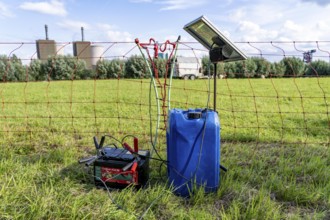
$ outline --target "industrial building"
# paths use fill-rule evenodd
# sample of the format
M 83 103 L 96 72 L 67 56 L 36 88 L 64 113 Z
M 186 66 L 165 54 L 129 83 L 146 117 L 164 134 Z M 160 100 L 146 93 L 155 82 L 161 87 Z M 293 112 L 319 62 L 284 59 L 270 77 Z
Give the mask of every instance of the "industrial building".
M 98 61 L 103 59 L 104 48 L 101 45 L 93 44 L 89 41 L 84 41 L 84 30 L 82 26 L 81 30 L 82 40 L 73 42 L 73 56 L 77 58 L 85 61 L 87 69 L 95 69 Z M 55 40 L 49 40 L 48 35 L 48 27 L 49 26 L 45 25 L 45 29 L 46 39 L 42 40 L 37 40 L 36 42 L 37 56 L 41 61 L 46 62 L 48 58 L 53 56 L 60 55 L 64 55 L 64 51 L 62 47 L 58 47 Z

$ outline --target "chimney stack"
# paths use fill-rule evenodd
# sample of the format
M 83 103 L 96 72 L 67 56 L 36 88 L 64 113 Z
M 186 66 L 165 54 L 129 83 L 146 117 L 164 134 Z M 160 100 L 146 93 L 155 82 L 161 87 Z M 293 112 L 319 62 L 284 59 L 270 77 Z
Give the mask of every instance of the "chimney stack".
M 46 40 L 49 40 L 48 35 L 48 26 L 46 24 L 45 27 Z
M 82 41 L 84 41 L 84 27 L 81 27 L 81 31 Z

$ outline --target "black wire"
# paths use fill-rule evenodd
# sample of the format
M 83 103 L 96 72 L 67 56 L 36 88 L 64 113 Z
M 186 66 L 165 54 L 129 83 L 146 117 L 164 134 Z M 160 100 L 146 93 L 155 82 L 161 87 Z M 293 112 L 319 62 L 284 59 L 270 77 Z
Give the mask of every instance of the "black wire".
M 159 196 L 154 199 L 143 213 L 139 218 L 139 220 L 142 220 L 149 210 L 154 204 L 156 201 L 160 199 L 163 195 L 164 194 L 160 194 Z
M 178 175 L 187 180 L 187 181 L 180 186 L 174 189 L 173 191 L 177 190 L 188 183 L 192 181 L 193 178 L 196 174 L 199 168 L 201 160 L 203 146 L 204 142 L 206 127 L 207 113 L 209 105 L 210 97 L 210 61 L 208 67 L 209 88 L 208 95 L 208 96 L 205 114 L 206 114 L 204 124 L 203 123 L 202 141 L 200 147 L 198 162 L 198 164 L 191 178 L 188 178 L 183 175 L 173 167 L 169 164 L 169 161 L 162 159 L 157 150 L 153 141 L 152 128 L 152 124 L 151 101 L 151 94 L 152 82 L 150 83 L 149 92 L 149 105 L 150 127 L 150 138 L 152 146 L 153 149 L 158 157 L 159 158 L 153 158 L 155 157 L 141 155 L 137 153 L 135 154 L 138 156 L 148 158 L 154 160 L 161 161 L 161 163 L 159 167 L 159 174 L 161 178 L 161 170 L 163 165 L 170 166 Z M 112 197 L 109 189 L 104 181 L 98 177 L 95 177 L 100 180 L 105 187 L 112 202 L 112 203 L 116 205 L 118 209 L 123 210 L 123 211 L 128 213 L 139 219 L 143 219 L 144 217 L 157 200 L 158 200 L 164 195 L 162 194 L 161 194 L 156 198 L 152 201 L 145 211 L 143 212 L 141 216 L 137 216 L 136 214 L 130 212 L 126 209 L 116 203 L 114 199 Z M 122 140 L 122 142 L 112 136 L 108 135 L 104 135 L 113 138 L 113 139 L 122 144 L 123 141 L 128 137 L 136 137 L 132 135 L 126 135 Z M 204 186 L 201 184 L 195 183 L 197 185 Z M 198 135 L 196 138 L 197 139 Z
M 202 133 L 202 139 L 199 150 L 198 163 L 193 173 L 190 178 L 188 178 L 183 174 L 179 171 L 174 168 L 171 164 L 167 164 L 170 165 L 170 169 L 173 169 L 177 175 L 178 175 L 186 180 L 182 185 L 174 190 L 174 191 L 178 190 L 178 189 L 192 181 L 192 180 L 195 176 L 197 173 L 200 166 L 202 152 L 204 140 L 206 128 L 207 112 L 206 110 L 206 115 L 204 121 L 202 129 L 196 137 L 194 142 L 196 143 L 197 140 L 201 133 Z
M 186 180 L 183 184 L 174 190 L 172 191 L 175 191 L 192 181 L 192 180 L 196 174 L 200 166 L 201 159 L 203 146 L 205 135 L 206 127 L 207 115 L 209 106 L 210 98 L 210 62 L 209 60 L 208 71 L 208 80 L 209 84 L 208 88 L 209 88 L 208 92 L 208 96 L 205 111 L 205 118 L 204 122 L 203 127 L 202 139 L 199 152 L 198 165 L 197 165 L 193 175 L 191 175 L 191 178 L 188 178 L 182 174 L 177 170 L 169 164 L 166 164 L 170 166 L 170 169 L 173 169 L 177 175 L 178 175 Z M 204 185 L 202 184 L 198 184 L 196 181 L 196 185 L 202 186 Z M 196 139 L 200 136 L 198 135 L 197 135 Z M 209 187 L 205 186 L 204 187 L 208 188 Z
M 101 181 L 101 182 L 106 190 L 108 194 L 108 196 L 113 204 L 117 207 L 117 209 L 121 210 L 129 214 L 135 216 L 133 217 L 139 218 L 139 216 L 129 211 L 125 208 L 117 203 L 113 197 L 112 196 L 110 192 L 110 190 L 106 183 L 100 178 L 94 175 L 92 175 L 92 176 L 100 181 Z M 112 179 L 122 174 L 120 173 L 116 175 L 108 179 Z
M 156 158 L 149 156 L 139 154 L 135 153 L 133 154 L 136 154 L 138 156 L 148 158 L 154 160 L 160 161 L 164 163 L 164 162 L 167 163 L 168 163 L 168 161 L 163 159 Z
M 136 138 L 138 138 L 136 136 L 129 134 L 125 136 L 124 136 L 121 141 L 122 145 L 123 144 L 124 140 L 129 137 Z
M 104 137 L 108 137 L 112 139 L 113 139 L 119 143 L 120 143 L 121 147 L 122 146 L 122 142 L 111 135 L 105 134 Z M 115 146 L 116 146 L 116 145 L 115 144 Z
M 118 146 L 114 143 L 113 143 L 108 144 L 111 146 L 115 146 L 116 149 L 118 149 Z
M 150 141 L 153 149 L 156 154 L 160 160 L 163 160 L 161 156 L 159 154 L 157 150 L 154 141 L 153 143 L 152 127 L 152 123 L 153 125 L 152 121 L 151 104 L 151 95 L 152 85 L 152 81 L 150 81 L 149 92 L 149 112 L 150 120 L 149 119 L 150 126 L 150 132 L 149 130 L 150 136 Z
M 160 166 L 159 164 L 158 172 L 160 179 L 163 179 L 163 176 L 161 174 L 162 167 L 165 163 L 166 167 L 168 162 L 166 161 L 167 162 L 164 161 L 162 162 L 161 162 Z

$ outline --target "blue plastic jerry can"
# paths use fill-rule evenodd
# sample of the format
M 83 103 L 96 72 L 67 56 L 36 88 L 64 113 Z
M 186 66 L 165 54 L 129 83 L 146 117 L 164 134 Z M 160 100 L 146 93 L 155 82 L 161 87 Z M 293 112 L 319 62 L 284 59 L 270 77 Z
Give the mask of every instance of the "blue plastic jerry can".
M 168 123 L 166 137 L 167 135 L 167 149 L 168 171 L 168 176 L 170 184 L 174 187 L 175 194 L 185 197 L 190 196 L 193 188 L 204 187 L 205 192 L 212 192 L 217 190 L 220 180 L 220 127 L 219 118 L 217 112 L 207 109 L 192 109 L 186 110 L 176 109 L 172 109 L 169 113 Z

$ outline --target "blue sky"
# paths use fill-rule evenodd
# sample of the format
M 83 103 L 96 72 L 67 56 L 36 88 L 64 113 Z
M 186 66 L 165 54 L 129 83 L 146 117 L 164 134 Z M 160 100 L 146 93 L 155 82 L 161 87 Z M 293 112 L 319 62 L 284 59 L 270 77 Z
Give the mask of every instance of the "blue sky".
M 139 0 L 0 0 L 0 42 L 33 42 L 37 39 L 45 38 L 44 29 L 46 23 L 49 28 L 49 37 L 59 42 L 68 42 L 81 39 L 80 27 L 85 26 L 85 39 L 91 41 L 132 41 L 136 38 L 145 39 L 153 37 L 160 41 L 168 39 L 173 40 L 180 34 L 184 42 L 194 40 L 183 30 L 183 26 L 201 15 L 205 15 L 223 32 L 234 41 L 303 41 L 308 40 L 315 41 L 330 40 L 330 0 L 280 0 L 274 1 L 252 0 Z

